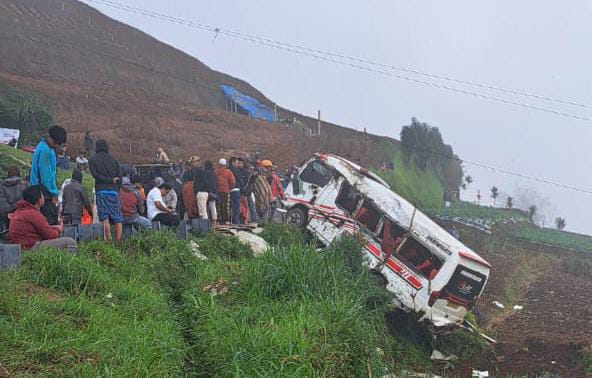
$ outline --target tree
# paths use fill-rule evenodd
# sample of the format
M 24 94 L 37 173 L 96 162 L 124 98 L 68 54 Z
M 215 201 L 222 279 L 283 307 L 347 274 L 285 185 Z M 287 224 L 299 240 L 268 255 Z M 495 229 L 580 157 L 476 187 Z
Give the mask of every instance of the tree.
M 480 205 L 481 195 L 480 190 L 478 190 L 477 195 L 477 204 Z
M 496 204 L 496 200 L 499 194 L 499 191 L 497 187 L 495 186 L 494 185 L 491 189 L 491 196 L 493 199 L 493 206 L 494 208 Z
M 528 215 L 531 222 L 532 222 L 535 215 L 537 211 L 537 207 L 536 205 L 532 205 L 528 207 Z
M 556 219 L 555 217 L 555 223 L 556 227 L 558 230 L 562 230 L 566 227 L 566 223 L 565 219 L 561 217 L 557 217 Z
M 508 209 L 512 209 L 514 204 L 513 203 L 513 199 L 510 195 L 507 199 L 506 206 Z
M 19 144 L 24 145 L 37 143 L 40 138 L 44 135 L 47 129 L 52 123 L 52 119 L 50 111 L 36 93 L 24 92 L 11 88 L 8 94 L 4 96 L 0 95 L 0 124 L 3 127 L 16 129 L 20 130 Z
M 473 181 L 473 179 L 471 175 L 467 175 L 465 178 L 465 181 L 467 185 L 470 185 Z

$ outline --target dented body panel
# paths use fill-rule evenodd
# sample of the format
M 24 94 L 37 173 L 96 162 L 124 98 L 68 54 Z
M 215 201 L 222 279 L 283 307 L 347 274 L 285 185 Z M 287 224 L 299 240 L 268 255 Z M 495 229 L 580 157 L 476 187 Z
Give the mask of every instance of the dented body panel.
M 300 167 L 298 177 L 288 185 L 283 205 L 288 211 L 288 221 L 291 209 L 300 208 L 308 215 L 304 226 L 322 242 L 327 245 L 344 233 L 359 233 L 364 236 L 366 243 L 365 248 L 367 265 L 384 276 L 387 282 L 387 289 L 395 295 L 397 305 L 406 310 L 420 313 L 423 319 L 438 327 L 461 324 L 465 315 L 485 287 L 490 267 L 489 263 L 442 228 L 404 199 L 392 191 L 386 182 L 358 165 L 335 155 L 318 154 Z

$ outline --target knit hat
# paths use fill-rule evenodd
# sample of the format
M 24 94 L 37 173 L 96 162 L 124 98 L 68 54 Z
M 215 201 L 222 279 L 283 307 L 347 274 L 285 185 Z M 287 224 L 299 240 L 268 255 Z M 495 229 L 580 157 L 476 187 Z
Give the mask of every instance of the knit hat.
M 130 185 L 131 183 L 131 181 L 129 177 L 125 176 L 123 177 L 122 178 L 122 185 Z
M 96 148 L 95 146 L 96 153 L 105 152 L 103 153 L 108 153 L 109 151 L 109 147 L 107 141 L 103 139 L 100 139 L 96 141 Z
M 82 182 L 82 180 L 83 176 L 81 171 L 77 168 L 75 168 L 72 173 L 72 179 L 78 181 L 78 182 Z
M 271 160 L 263 160 L 261 163 L 262 166 L 266 168 L 269 168 L 273 166 L 273 164 Z
M 161 177 L 156 177 L 155 180 L 155 186 L 160 187 L 165 182 L 163 178 Z
M 227 164 L 227 163 L 226 159 L 222 158 L 221 158 L 218 163 L 219 163 L 220 166 L 226 166 Z

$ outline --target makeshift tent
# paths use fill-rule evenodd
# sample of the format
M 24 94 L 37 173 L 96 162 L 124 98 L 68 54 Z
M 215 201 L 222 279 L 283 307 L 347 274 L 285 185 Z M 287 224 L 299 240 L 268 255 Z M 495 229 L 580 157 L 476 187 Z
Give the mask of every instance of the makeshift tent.
M 271 122 L 275 121 L 274 111 L 268 107 L 262 104 L 255 98 L 243 94 L 231 86 L 223 85 L 219 85 L 226 98 L 226 100 L 232 104 L 236 104 L 236 110 L 240 113 L 246 114 L 253 118 L 262 119 Z

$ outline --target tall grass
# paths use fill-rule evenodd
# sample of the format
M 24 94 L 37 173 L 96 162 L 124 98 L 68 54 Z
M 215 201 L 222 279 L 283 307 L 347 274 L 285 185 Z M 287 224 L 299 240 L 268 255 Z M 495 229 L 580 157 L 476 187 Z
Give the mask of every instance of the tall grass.
M 321 251 L 303 242 L 296 230 L 282 225 L 269 225 L 264 234 L 273 249 L 258 258 L 252 257 L 248 246 L 235 239 L 212 235 L 196 240 L 200 251 L 209 258 L 205 261 L 197 258 L 187 242 L 165 232 L 150 232 L 139 234 L 116 247 L 100 242 L 85 243 L 77 256 L 53 250 L 27 252 L 21 271 L 0 272 L 0 362 L 14 375 L 63 376 L 279 376 L 322 377 L 379 376 L 411 367 L 421 369 L 429 365 L 416 348 L 389 332 L 385 319 L 391 298 L 362 264 L 361 245 L 354 238 L 346 238 Z
M 139 267 L 129 266 L 116 249 L 105 245 L 90 245 L 83 248 L 77 256 L 54 250 L 46 250 L 26 253 L 22 270 L 0 273 L 0 362 L 15 375 L 56 376 L 149 376 L 177 376 L 181 374 L 186 347 L 174 314 L 171 310 L 164 292 L 150 283 Z

